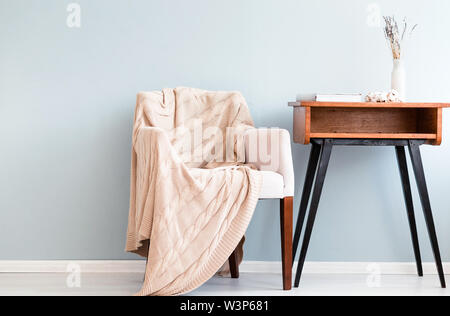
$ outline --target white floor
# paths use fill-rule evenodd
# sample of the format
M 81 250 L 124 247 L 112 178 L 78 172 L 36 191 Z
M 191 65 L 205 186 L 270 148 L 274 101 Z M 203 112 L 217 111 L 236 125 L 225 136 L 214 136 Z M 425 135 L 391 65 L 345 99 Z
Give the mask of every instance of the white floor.
M 301 287 L 288 292 L 281 291 L 281 275 L 273 274 L 242 273 L 241 278 L 237 280 L 215 277 L 200 288 L 188 295 L 213 296 L 217 295 L 234 296 L 268 296 L 291 295 L 295 296 L 334 295 L 342 295 L 347 296 L 360 295 L 365 296 L 372 295 L 376 296 L 383 295 L 396 296 L 400 295 L 413 296 L 450 296 L 450 290 L 440 288 L 437 276 L 430 275 L 420 278 L 413 275 L 384 275 L 379 279 L 369 279 L 364 275 L 343 275 L 309 274 L 303 276 Z M 86 273 L 81 275 L 81 288 L 69 288 L 66 281 L 67 275 L 63 273 L 47 274 L 42 273 L 36 274 L 8 274 L 0 274 L 0 296 L 22 295 L 26 296 L 35 295 L 45 296 L 60 295 L 65 296 L 69 295 L 78 296 L 128 296 L 138 291 L 142 282 L 142 274 L 132 273 L 121 274 L 97 273 Z

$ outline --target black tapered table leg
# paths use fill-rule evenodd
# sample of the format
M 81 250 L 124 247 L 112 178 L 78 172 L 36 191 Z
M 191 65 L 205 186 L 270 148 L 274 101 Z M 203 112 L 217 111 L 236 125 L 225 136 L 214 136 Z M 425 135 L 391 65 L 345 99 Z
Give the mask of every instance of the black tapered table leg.
M 295 259 L 299 243 L 304 222 L 306 215 L 310 197 L 320 155 L 321 149 L 321 145 L 312 142 L 312 146 L 305 179 L 301 200 L 299 209 L 299 213 L 296 226 L 293 243 L 293 263 Z
M 411 139 L 409 142 L 409 149 L 413 167 L 424 214 L 431 243 L 441 284 L 442 288 L 446 288 L 446 283 L 442 263 L 438 242 L 435 226 L 432 214 L 431 205 L 428 192 L 421 156 L 420 151 L 420 143 Z
M 423 270 L 419 243 L 416 223 L 412 196 L 409 176 L 405 150 L 404 146 L 396 146 L 396 152 L 399 169 L 401 178 L 404 196 L 407 212 L 411 234 L 413 245 L 418 274 L 421 278 L 423 275 Z
M 302 247 L 298 264 L 297 269 L 295 281 L 295 287 L 299 286 L 301 276 L 312 232 L 316 216 L 323 187 L 324 182 L 326 175 L 331 154 L 333 145 L 331 140 L 325 139 L 322 144 L 322 150 L 319 163 L 313 194 L 311 200 L 311 204 Z

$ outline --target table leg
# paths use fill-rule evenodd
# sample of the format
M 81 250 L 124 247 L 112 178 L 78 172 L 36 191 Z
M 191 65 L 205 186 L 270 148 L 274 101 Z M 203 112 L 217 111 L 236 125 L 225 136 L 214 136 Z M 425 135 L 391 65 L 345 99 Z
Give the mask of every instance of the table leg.
M 333 145 L 331 140 L 326 139 L 323 140 L 322 151 L 318 168 L 316 180 L 312 197 L 311 202 L 310 210 L 306 227 L 305 234 L 298 264 L 296 276 L 295 281 L 295 287 L 299 286 L 301 276 L 310 240 L 316 216 L 324 182 L 326 175 L 329 162 L 332 150 Z
M 293 262 L 295 259 L 298 247 L 305 218 L 310 197 L 315 176 L 320 155 L 321 149 L 321 145 L 314 143 L 313 142 L 310 154 L 303 190 L 300 204 L 298 217 L 294 236 L 293 247 Z
M 404 196 L 408 217 L 413 245 L 414 251 L 418 274 L 421 278 L 423 275 L 423 271 L 418 237 L 412 196 L 409 176 L 405 150 L 404 146 L 396 146 L 396 152 L 399 169 L 401 178 Z
M 413 140 L 409 140 L 409 149 L 413 167 L 420 196 L 423 210 L 431 243 L 442 288 L 446 288 L 446 284 L 437 237 L 431 207 L 427 186 L 420 151 L 420 144 Z

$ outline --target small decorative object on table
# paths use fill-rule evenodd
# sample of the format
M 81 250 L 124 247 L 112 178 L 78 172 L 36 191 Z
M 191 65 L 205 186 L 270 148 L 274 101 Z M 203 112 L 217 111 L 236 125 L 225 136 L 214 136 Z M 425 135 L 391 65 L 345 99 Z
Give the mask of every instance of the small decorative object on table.
M 394 16 L 386 16 L 384 17 L 385 23 L 385 28 L 384 30 L 385 36 L 389 43 L 390 47 L 392 51 L 394 61 L 394 65 L 392 73 L 392 77 L 391 88 L 399 93 L 401 99 L 405 100 L 406 92 L 405 72 L 402 60 L 401 58 L 403 53 L 402 48 L 404 43 L 405 37 L 408 32 L 408 25 L 405 17 L 403 23 L 403 29 L 401 33 L 397 22 Z M 410 36 L 417 26 L 417 24 L 412 27 L 412 28 L 409 32 Z
M 403 99 L 398 92 L 398 91 L 393 89 L 389 92 L 371 92 L 365 97 L 366 102 L 376 102 L 380 103 L 391 102 L 401 102 L 405 101 Z

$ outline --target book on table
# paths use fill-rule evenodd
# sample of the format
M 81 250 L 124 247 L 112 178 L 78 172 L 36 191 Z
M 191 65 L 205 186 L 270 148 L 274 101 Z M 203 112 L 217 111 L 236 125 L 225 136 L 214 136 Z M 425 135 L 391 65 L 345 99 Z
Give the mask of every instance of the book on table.
M 362 94 L 302 94 L 297 97 L 297 101 L 307 101 L 328 102 L 362 102 L 363 98 Z

